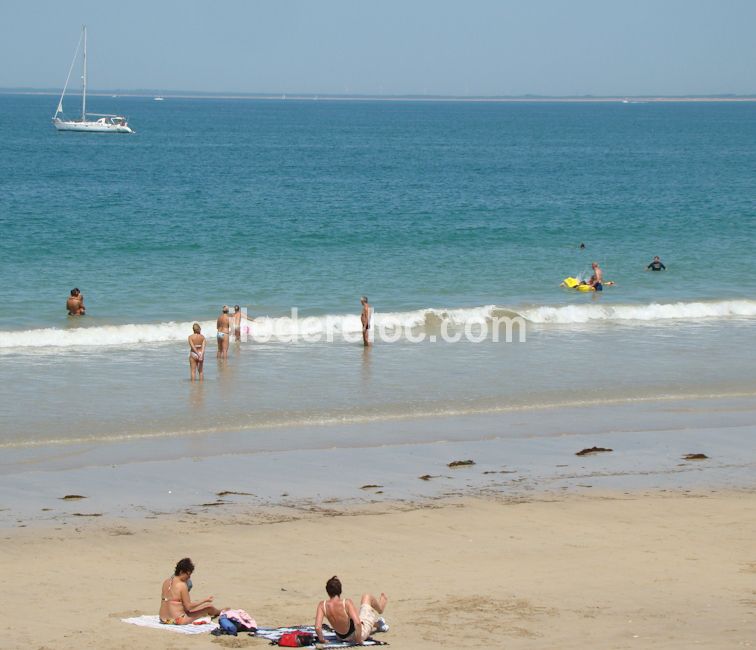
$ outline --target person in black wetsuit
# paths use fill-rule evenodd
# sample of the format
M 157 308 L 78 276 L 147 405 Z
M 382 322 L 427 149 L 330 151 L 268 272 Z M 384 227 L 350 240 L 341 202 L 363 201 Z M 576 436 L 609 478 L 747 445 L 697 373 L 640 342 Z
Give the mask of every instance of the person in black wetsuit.
M 659 271 L 666 270 L 666 266 L 662 263 L 659 256 L 655 256 L 652 262 L 648 265 L 646 270 Z

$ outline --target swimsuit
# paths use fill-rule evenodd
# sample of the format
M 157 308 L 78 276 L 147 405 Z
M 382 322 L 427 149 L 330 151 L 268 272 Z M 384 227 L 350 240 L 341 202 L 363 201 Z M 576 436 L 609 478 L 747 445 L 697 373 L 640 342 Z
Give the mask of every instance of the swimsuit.
M 345 615 L 347 615 L 349 619 L 349 628 L 347 632 L 343 634 L 335 630 L 333 630 L 335 634 L 340 640 L 344 641 L 348 639 L 354 635 L 356 630 L 355 628 L 354 621 L 348 615 L 346 609 L 346 602 L 342 601 L 343 606 Z M 326 602 L 328 601 L 323 601 L 324 613 L 327 612 L 326 607 Z
M 174 618 L 165 618 L 167 619 L 160 618 L 160 623 L 168 625 L 185 625 L 192 621 L 188 615 L 184 614 Z M 161 601 L 179 604 L 181 605 L 182 601 L 178 599 L 171 599 L 161 596 Z M 168 588 L 168 592 L 172 591 L 172 584 L 173 578 L 172 576 Z
M 594 286 L 595 291 L 603 291 L 603 286 L 601 282 L 595 282 L 593 286 Z
M 217 338 L 218 340 L 222 340 L 226 335 L 226 333 L 222 332 L 219 331 L 217 334 Z

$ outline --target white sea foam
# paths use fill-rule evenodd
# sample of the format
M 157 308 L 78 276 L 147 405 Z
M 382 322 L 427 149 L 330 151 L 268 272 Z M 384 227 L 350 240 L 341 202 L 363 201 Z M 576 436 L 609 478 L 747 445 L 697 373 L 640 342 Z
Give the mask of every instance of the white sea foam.
M 756 317 L 756 300 L 729 300 L 725 301 L 638 304 L 537 306 L 518 310 L 493 305 L 453 309 L 420 309 L 415 311 L 375 313 L 374 328 L 385 332 L 438 330 L 442 326 L 457 329 L 490 323 L 494 318 L 521 317 L 530 323 L 542 325 L 582 324 L 608 322 L 650 324 L 673 320 L 692 321 L 741 317 Z M 0 331 L 0 348 L 8 351 L 16 349 L 127 346 L 138 344 L 185 341 L 192 328 L 192 321 L 149 324 L 132 324 L 68 328 L 46 328 L 18 331 Z M 361 331 L 360 317 L 355 314 L 287 317 L 258 317 L 249 326 L 248 335 L 258 341 L 325 340 L 339 340 L 345 336 L 359 335 Z M 215 335 L 215 320 L 200 322 L 205 335 Z
M 652 322 L 675 320 L 693 321 L 709 319 L 723 319 L 737 317 L 756 317 L 756 300 L 728 300 L 727 301 L 689 302 L 612 305 L 603 304 L 552 306 L 540 306 L 520 311 L 520 315 L 530 322 L 540 324 L 580 324 L 603 321 Z

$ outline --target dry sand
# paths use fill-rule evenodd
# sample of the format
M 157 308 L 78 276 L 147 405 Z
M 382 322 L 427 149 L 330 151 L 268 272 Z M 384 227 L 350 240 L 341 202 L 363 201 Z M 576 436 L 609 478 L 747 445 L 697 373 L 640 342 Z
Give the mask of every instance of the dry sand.
M 4 608 L 0 647 L 33 649 L 266 647 L 266 641 L 244 637 L 183 636 L 123 624 L 120 617 L 158 611 L 160 583 L 180 557 L 190 555 L 197 565 L 193 595 L 215 594 L 217 604 L 243 607 L 265 626 L 311 622 L 326 579 L 338 573 L 349 597 L 357 598 L 361 590 L 385 591 L 391 598 L 385 614 L 393 629 L 381 637 L 395 648 L 471 647 L 504 648 L 722 648 L 756 646 L 756 492 L 692 492 L 537 496 L 525 502 L 483 498 L 387 506 L 345 511 L 337 504 L 215 515 L 210 507 L 205 514 L 140 520 L 68 520 L 68 524 L 1 531 L 0 570 Z

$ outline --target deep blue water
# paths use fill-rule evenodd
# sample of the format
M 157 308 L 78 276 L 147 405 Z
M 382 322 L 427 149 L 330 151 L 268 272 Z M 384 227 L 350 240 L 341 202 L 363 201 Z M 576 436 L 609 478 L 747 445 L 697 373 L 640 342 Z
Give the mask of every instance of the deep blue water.
M 280 314 L 297 305 L 304 313 L 339 313 L 358 310 L 358 296 L 366 292 L 377 308 L 387 311 L 486 305 L 566 304 L 586 297 L 566 294 L 557 287 L 565 276 L 587 271 L 594 259 L 618 285 L 600 299 L 618 303 L 756 297 L 756 103 L 666 104 L 513 104 L 167 99 L 90 97 L 90 111 L 125 113 L 137 132 L 134 136 L 57 133 L 50 122 L 56 97 L 0 95 L 0 267 L 5 283 L 0 330 L 64 325 L 63 304 L 71 286 L 83 289 L 94 322 L 142 323 L 212 317 L 223 302 L 240 303 L 255 313 Z M 642 272 L 655 253 L 669 266 L 663 275 Z M 76 96 L 67 99 L 67 110 L 75 109 Z

